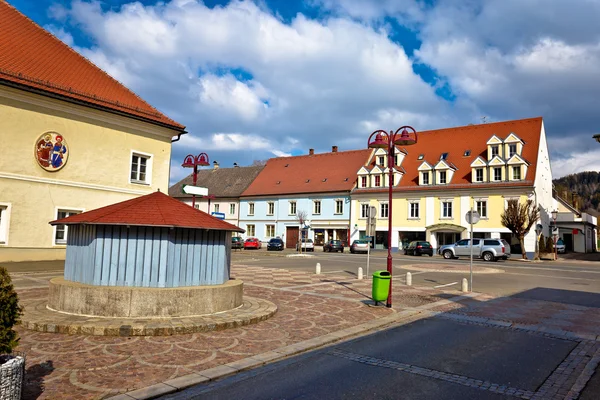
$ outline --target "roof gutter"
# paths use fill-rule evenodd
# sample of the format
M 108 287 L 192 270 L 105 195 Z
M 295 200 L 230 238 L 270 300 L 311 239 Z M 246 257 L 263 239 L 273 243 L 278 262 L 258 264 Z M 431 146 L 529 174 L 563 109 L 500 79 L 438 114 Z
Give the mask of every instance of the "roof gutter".
M 172 143 L 179 141 L 181 137 L 181 135 L 189 133 L 187 131 L 183 131 L 183 132 L 178 133 L 176 138 L 172 138 L 171 140 L 171 144 Z

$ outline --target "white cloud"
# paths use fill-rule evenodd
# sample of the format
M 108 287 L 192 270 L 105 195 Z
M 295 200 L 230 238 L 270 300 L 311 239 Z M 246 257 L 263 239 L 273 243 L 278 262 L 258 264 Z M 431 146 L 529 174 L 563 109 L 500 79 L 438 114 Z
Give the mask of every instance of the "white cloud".
M 588 171 L 600 171 L 600 145 L 599 148 L 584 152 L 579 152 L 570 154 L 565 158 L 551 160 L 551 165 L 554 179 L 560 177 L 579 172 Z

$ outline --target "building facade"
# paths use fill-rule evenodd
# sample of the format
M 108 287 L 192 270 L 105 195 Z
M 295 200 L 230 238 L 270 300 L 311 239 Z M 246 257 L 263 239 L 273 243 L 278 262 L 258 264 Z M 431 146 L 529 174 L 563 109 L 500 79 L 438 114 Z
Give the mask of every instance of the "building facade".
M 555 193 L 556 209 L 558 212 L 556 221 L 556 225 L 559 230 L 559 237 L 563 240 L 567 252 L 587 253 L 597 251 L 597 235 L 598 231 L 597 218 L 587 213 L 579 211 L 576 206 L 571 204 L 566 200 Z M 551 231 L 546 231 L 542 233 L 547 237 L 551 236 Z
M 502 225 L 500 218 L 509 200 L 516 199 L 523 202 L 530 198 L 541 211 L 541 223 L 548 228 L 553 204 L 552 195 L 552 178 L 543 122 L 541 118 L 476 125 L 418 133 L 418 144 L 405 147 L 397 147 L 395 153 L 397 167 L 392 170 L 394 181 L 392 204 L 392 249 L 401 249 L 414 240 L 427 240 L 435 248 L 470 236 L 469 227 L 464 214 L 472 208 L 480 213 L 481 219 L 474 227 L 474 237 L 489 238 L 503 238 L 513 245 L 518 243 L 509 230 Z M 387 165 L 387 152 L 379 148 L 373 154 L 366 166 L 357 170 L 357 184 L 351 193 L 352 239 L 365 238 L 368 207 L 376 207 L 377 219 L 374 247 L 387 248 L 388 237 L 389 193 L 388 182 L 390 170 Z M 525 239 L 526 251 L 530 257 L 535 252 L 536 236 L 533 228 Z M 513 252 L 520 250 L 514 245 Z
M 356 185 L 356 175 L 352 172 L 365 165 L 372 151 L 362 150 L 338 152 L 337 147 L 333 145 L 332 152 L 317 154 L 311 149 L 309 155 L 268 159 L 264 168 L 240 198 L 240 215 L 239 226 L 246 230 L 245 237 L 257 237 L 263 242 L 275 237 L 281 237 L 289 248 L 295 247 L 300 236 L 312 239 L 318 247 L 331 238 L 349 242 L 351 210 L 350 203 L 350 190 Z M 304 222 L 300 224 L 299 215 L 303 215 Z
M 166 193 L 168 189 L 171 149 L 171 140 L 184 132 L 184 127 L 156 110 L 118 82 L 6 3 L 0 1 L 0 26 L 7 27 L 0 38 L 0 136 L 9 149 L 0 160 L 0 261 L 46 260 L 64 259 L 69 227 L 63 225 L 49 226 L 50 221 L 160 190 Z

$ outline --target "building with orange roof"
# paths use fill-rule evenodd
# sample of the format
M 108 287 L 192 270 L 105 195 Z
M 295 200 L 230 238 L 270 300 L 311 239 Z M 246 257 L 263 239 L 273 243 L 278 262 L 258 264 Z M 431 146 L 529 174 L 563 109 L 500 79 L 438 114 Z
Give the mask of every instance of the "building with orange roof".
M 50 221 L 157 191 L 168 192 L 171 142 L 185 132 L 185 127 L 169 118 L 82 56 L 4 1 L 0 1 L 0 136 L 7 145 L 0 163 L 0 261 L 64 259 L 68 228 L 64 225 L 48 226 Z
M 262 170 L 240 197 L 239 227 L 246 230 L 245 237 L 257 237 L 263 241 L 276 237 L 281 237 L 289 248 L 295 248 L 301 234 L 310 239 L 318 246 L 331 239 L 347 242 L 350 234 L 351 209 L 350 204 L 350 192 L 356 185 L 357 176 L 356 171 L 366 165 L 372 154 L 370 149 L 338 152 L 337 146 L 333 146 L 331 152 L 316 154 L 311 148 L 308 155 L 276 158 L 269 159 Z M 301 226 L 298 215 L 304 213 L 306 217 L 304 222 Z
M 469 237 L 469 227 L 464 216 L 472 207 L 480 213 L 481 219 L 474 227 L 474 238 L 504 238 L 510 243 L 515 243 L 510 231 L 501 224 L 500 217 L 510 199 L 526 200 L 531 198 L 540 207 L 542 224 L 547 237 L 552 210 L 556 207 L 552 197 L 552 177 L 544 127 L 542 118 L 527 119 L 419 132 L 417 144 L 396 148 L 396 162 L 399 167 L 393 170 L 394 178 L 392 213 L 392 248 L 400 251 L 413 240 L 430 241 L 434 248 Z M 351 193 L 351 240 L 365 237 L 368 207 L 376 207 L 377 217 L 375 247 L 383 248 L 387 246 L 389 201 L 388 196 L 389 173 L 386 149 L 376 149 L 364 167 L 356 170 L 357 182 Z M 533 255 L 536 243 L 536 235 L 533 228 L 525 240 L 526 253 Z

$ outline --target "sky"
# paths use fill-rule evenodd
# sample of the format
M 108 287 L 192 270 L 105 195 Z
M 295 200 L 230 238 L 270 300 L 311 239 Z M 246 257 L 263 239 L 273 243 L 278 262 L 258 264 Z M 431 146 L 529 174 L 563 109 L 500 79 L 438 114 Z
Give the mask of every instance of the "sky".
M 325 153 L 335 144 L 341 151 L 365 148 L 369 134 L 377 129 L 394 130 L 403 125 L 412 125 L 416 131 L 543 116 L 554 178 L 585 170 L 600 170 L 600 146 L 591 136 L 600 132 L 597 121 L 600 108 L 600 0 L 244 0 L 240 1 L 194 0 L 135 1 L 123 0 L 8 0 L 12 5 L 99 66 L 165 114 L 186 126 L 189 133 L 173 144 L 171 185 L 190 173 L 180 166 L 186 154 L 206 153 L 223 167 L 251 165 L 255 161 L 281 156 L 307 154 L 310 147 Z

